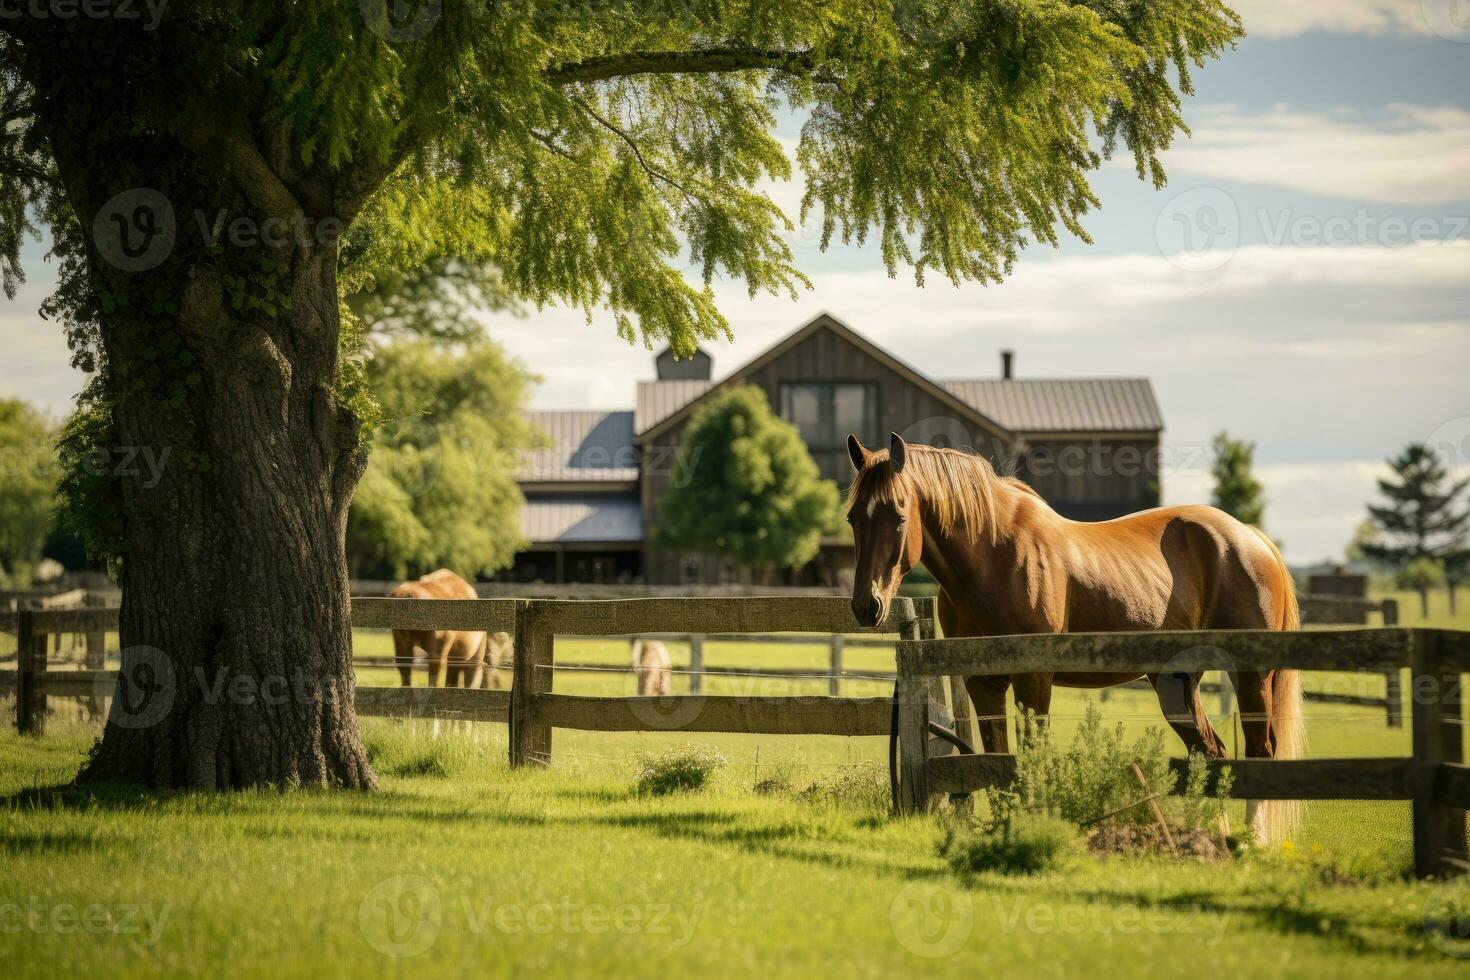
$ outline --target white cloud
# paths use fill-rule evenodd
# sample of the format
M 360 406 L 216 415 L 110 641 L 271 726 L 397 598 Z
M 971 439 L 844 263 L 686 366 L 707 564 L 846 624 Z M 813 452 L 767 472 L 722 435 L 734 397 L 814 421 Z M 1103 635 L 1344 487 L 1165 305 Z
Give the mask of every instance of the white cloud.
M 1392 105 L 1382 119 L 1368 120 L 1356 115 L 1308 113 L 1282 106 L 1260 114 L 1247 114 L 1232 106 L 1211 106 L 1189 113 L 1193 137 L 1179 141 L 1163 160 L 1171 174 L 1187 174 L 1211 179 L 1266 184 L 1323 196 L 1399 204 L 1427 204 L 1470 200 L 1470 111 L 1456 107 Z
M 1241 15 L 1249 35 L 1270 38 L 1285 38 L 1312 32 L 1373 35 L 1398 34 L 1420 35 L 1433 33 L 1430 17 L 1439 18 L 1434 23 L 1452 23 L 1448 18 L 1458 0 L 1321 0 L 1234 0 L 1229 5 Z

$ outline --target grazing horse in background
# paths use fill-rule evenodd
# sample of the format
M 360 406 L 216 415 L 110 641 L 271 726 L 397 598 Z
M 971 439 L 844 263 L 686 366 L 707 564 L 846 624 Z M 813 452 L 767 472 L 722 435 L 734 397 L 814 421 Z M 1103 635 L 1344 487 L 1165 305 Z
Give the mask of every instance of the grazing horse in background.
M 671 684 L 672 664 L 670 655 L 663 642 L 638 638 L 631 642 L 631 661 L 636 673 L 638 696 L 668 696 L 672 693 Z
M 856 558 L 852 609 L 859 623 L 870 627 L 884 620 L 904 574 L 921 561 L 939 583 L 938 616 L 946 637 L 1127 630 L 1298 629 L 1300 622 L 1293 580 L 1275 545 L 1261 532 L 1208 505 L 1156 508 L 1102 523 L 1073 522 L 1058 515 L 1025 482 L 999 476 L 985 458 L 954 450 L 907 444 L 894 433 L 888 451 L 870 451 L 850 434 L 847 448 L 857 473 L 849 493 L 848 520 L 853 528 Z M 1305 749 L 1299 671 L 1231 672 L 1238 696 L 1247 757 L 1299 759 Z M 1125 673 L 1051 673 L 965 678 L 986 752 L 1008 752 L 1004 695 L 1013 686 L 1018 708 L 1048 715 L 1053 686 L 1099 688 L 1130 682 L 1144 675 Z M 1224 759 L 1225 748 L 1209 721 L 1199 694 L 1200 674 L 1149 674 L 1167 721 L 1189 749 Z M 1249 817 L 1260 841 L 1287 837 L 1299 815 L 1299 806 L 1285 800 L 1254 806 Z
M 501 689 L 499 670 L 502 664 L 508 662 L 513 654 L 511 633 L 502 631 L 490 634 L 484 658 L 483 689 Z
M 428 665 L 428 687 L 452 686 L 478 688 L 483 684 L 487 637 L 484 631 L 394 629 L 395 660 L 403 686 L 410 686 L 415 649 L 422 650 Z M 389 593 L 391 598 L 443 599 L 477 599 L 475 589 L 452 571 L 440 569 L 417 580 L 403 583 Z

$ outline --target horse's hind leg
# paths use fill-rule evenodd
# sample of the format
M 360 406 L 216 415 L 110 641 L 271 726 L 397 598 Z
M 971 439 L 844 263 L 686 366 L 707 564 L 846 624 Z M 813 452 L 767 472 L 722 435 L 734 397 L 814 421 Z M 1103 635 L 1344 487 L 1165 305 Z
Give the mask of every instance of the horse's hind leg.
M 1006 694 L 1010 684 L 1010 678 L 1002 676 L 971 676 L 965 678 L 965 685 L 974 707 L 979 731 L 984 751 L 990 753 L 1009 753 L 1006 721 Z
M 1272 686 L 1270 674 L 1257 671 L 1239 671 L 1231 673 L 1231 679 L 1237 692 L 1242 733 L 1245 744 L 1245 755 L 1250 758 L 1273 758 L 1275 754 L 1275 745 L 1270 723 L 1272 703 Z
M 1191 753 L 1198 751 L 1212 758 L 1225 758 L 1225 751 L 1223 743 L 1211 725 L 1200 694 L 1200 674 L 1169 673 L 1148 675 L 1167 721 Z

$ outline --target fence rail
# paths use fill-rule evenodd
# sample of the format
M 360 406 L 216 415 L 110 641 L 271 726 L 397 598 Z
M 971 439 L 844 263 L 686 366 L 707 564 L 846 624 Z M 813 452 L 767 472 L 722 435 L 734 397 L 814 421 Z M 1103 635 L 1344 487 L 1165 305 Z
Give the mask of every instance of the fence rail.
M 1209 763 L 1215 772 L 1228 767 L 1234 776 L 1231 797 L 1254 799 L 1359 799 L 1412 801 L 1416 872 L 1423 876 L 1470 869 L 1465 820 L 1470 803 L 1470 768 L 1463 764 L 1462 672 L 1470 671 L 1470 632 L 1386 627 L 1313 632 L 1284 632 L 1263 630 L 1062 634 L 902 641 L 898 644 L 900 777 L 896 808 L 905 813 L 926 809 L 934 793 L 966 793 L 1011 782 L 1017 767 L 1013 754 L 974 754 L 929 759 L 926 749 L 930 707 L 926 692 L 932 680 L 941 676 L 982 676 L 1045 672 L 1190 672 L 1202 669 L 1272 669 L 1412 671 L 1412 757 L 1293 760 L 1217 760 Z

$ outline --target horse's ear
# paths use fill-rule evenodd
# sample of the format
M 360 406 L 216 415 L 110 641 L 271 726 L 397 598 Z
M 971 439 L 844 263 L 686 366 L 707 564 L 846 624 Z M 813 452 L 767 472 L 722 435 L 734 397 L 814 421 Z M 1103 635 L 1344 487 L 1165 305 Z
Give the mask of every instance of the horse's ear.
M 896 433 L 891 433 L 891 439 L 889 457 L 889 464 L 892 473 L 896 475 L 902 472 L 905 463 L 906 451 L 906 445 L 903 439 Z
M 847 437 L 847 447 L 851 461 L 855 469 L 860 472 L 866 467 L 871 457 L 871 453 L 863 446 L 855 435 L 851 434 Z

